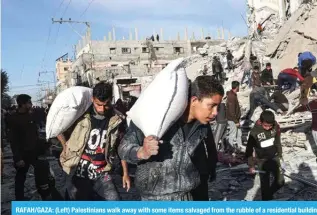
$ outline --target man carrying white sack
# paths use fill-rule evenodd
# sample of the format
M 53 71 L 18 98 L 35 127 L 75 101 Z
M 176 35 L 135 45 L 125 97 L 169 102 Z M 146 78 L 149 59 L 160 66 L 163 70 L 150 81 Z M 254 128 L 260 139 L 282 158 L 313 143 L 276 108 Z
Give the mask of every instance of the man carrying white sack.
M 169 128 L 163 137 L 159 140 L 152 136 L 145 137 L 141 130 L 132 122 L 118 149 L 119 156 L 124 160 L 131 163 L 137 164 L 137 169 L 135 175 L 135 185 L 140 193 L 142 200 L 166 200 L 171 201 L 208 200 L 208 176 L 215 173 L 217 158 L 217 153 L 209 123 L 217 115 L 217 107 L 221 102 L 224 94 L 224 90 L 222 86 L 210 76 L 200 76 L 190 85 L 188 106 L 182 117 Z
M 58 137 L 63 145 L 63 151 L 60 157 L 60 161 L 64 171 L 68 174 L 66 186 L 70 200 L 93 200 L 96 195 L 105 200 L 119 200 L 119 196 L 115 186 L 109 173 L 112 168 L 113 161 L 116 155 L 116 148 L 125 130 L 125 123 L 124 116 L 113 108 L 111 104 L 113 96 L 112 85 L 107 83 L 101 82 L 96 85 L 93 90 L 93 104 L 88 110 L 84 116 L 79 119 L 67 142 L 60 136 Z M 125 161 L 121 161 L 123 169 L 123 186 L 129 190 L 130 186 L 130 180 L 128 173 L 127 165 Z

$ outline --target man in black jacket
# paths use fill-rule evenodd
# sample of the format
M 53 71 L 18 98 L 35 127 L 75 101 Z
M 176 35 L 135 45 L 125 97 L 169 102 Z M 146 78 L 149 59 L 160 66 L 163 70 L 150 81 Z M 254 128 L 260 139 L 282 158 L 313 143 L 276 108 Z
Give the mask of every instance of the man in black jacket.
M 258 165 L 260 170 L 266 172 L 260 174 L 261 188 L 262 200 L 272 200 L 274 193 L 280 189 L 284 184 L 284 179 L 281 168 L 281 164 L 283 164 L 282 151 L 281 141 L 280 134 L 280 130 L 279 126 L 275 120 L 274 114 L 270 111 L 263 111 L 259 119 L 251 131 L 249 137 L 247 145 L 246 153 L 246 157 L 248 158 L 249 171 L 253 174 L 255 173 L 255 165 L 253 155 L 253 151 L 255 150 L 256 157 Z M 271 185 L 270 179 L 271 173 L 274 177 L 274 181 Z
M 266 68 L 262 71 L 260 79 L 262 83 L 262 85 L 272 85 L 274 84 L 273 73 L 271 67 L 271 63 L 267 63 L 266 66 Z
M 227 58 L 228 69 L 229 71 L 233 69 L 233 61 L 234 57 L 231 52 L 232 51 L 228 50 L 227 51 L 226 60 Z
M 14 165 L 16 169 L 15 184 L 15 196 L 18 201 L 24 200 L 24 184 L 26 179 L 26 175 L 31 164 L 34 168 L 35 182 L 37 189 L 43 200 L 51 199 L 56 197 L 51 196 L 55 191 L 55 181 L 50 172 L 50 167 L 48 161 L 38 159 L 38 157 L 42 152 L 44 146 L 45 148 L 45 143 L 39 139 L 38 126 L 36 123 L 36 119 L 30 111 L 32 107 L 31 96 L 24 94 L 17 96 L 18 110 L 10 116 L 8 120 L 9 132 L 9 138 L 13 155 Z
M 217 80 L 222 83 L 223 81 L 223 69 L 222 65 L 220 61 L 217 57 L 218 56 L 214 56 L 212 64 L 212 71 L 216 79 Z
M 217 161 L 217 153 L 209 123 L 217 115 L 217 108 L 221 101 L 224 94 L 224 90 L 222 86 L 210 76 L 198 76 L 194 82 L 190 85 L 188 106 L 182 117 L 175 122 L 159 141 L 154 136 L 145 137 L 141 130 L 131 122 L 129 129 L 118 148 L 118 152 L 120 157 L 130 163 L 134 163 L 138 165 L 135 175 L 135 186 L 139 190 L 142 200 L 201 200 L 208 200 L 208 186 L 207 181 L 210 174 L 214 175 Z

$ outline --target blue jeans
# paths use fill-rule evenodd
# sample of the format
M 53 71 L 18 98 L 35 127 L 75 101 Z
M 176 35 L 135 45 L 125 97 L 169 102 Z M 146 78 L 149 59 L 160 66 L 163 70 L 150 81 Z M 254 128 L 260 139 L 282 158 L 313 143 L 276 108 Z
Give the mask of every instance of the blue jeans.
M 280 73 L 278 76 L 278 86 L 281 90 L 283 86 L 287 84 L 290 85 L 290 88 L 289 88 L 291 92 L 295 90 L 296 88 L 297 78 L 294 77 L 288 74 L 284 73 Z
M 251 88 L 252 82 L 251 75 L 251 71 L 244 71 L 243 78 L 242 76 L 241 85 L 246 77 L 247 77 L 247 81 L 249 88 Z

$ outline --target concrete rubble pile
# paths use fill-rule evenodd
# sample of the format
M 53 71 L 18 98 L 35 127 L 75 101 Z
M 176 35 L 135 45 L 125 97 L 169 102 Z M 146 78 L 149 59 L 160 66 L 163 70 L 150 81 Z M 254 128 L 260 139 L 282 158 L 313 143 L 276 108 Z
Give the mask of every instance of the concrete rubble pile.
M 317 17 L 316 18 L 317 10 L 317 3 L 312 4 L 303 4 L 283 25 L 280 29 L 278 33 L 275 37 L 273 42 L 268 45 L 266 51 L 265 56 L 271 59 L 274 71 L 276 72 L 275 75 L 281 70 L 285 68 L 292 67 L 296 66 L 297 62 L 297 57 L 298 53 L 308 50 L 312 52 L 316 57 L 317 53 L 317 31 L 316 27 Z
M 205 64 L 208 69 L 208 74 L 212 74 L 212 61 L 214 56 L 219 56 L 225 70 L 228 80 L 224 83 L 225 91 L 229 91 L 233 80 L 241 81 L 243 74 L 243 65 L 247 60 L 247 56 L 250 51 L 255 54 L 263 65 L 267 62 L 271 62 L 275 78 L 282 69 L 296 66 L 298 53 L 304 51 L 310 51 L 317 57 L 317 3 L 313 4 L 304 4 L 282 24 L 278 16 L 265 8 L 262 12 L 264 30 L 261 37 L 254 34 L 255 29 L 250 29 L 250 37 L 240 38 L 232 38 L 226 42 L 219 44 L 208 42 L 193 55 L 186 59 L 186 69 L 188 77 L 192 80 L 201 75 Z M 281 138 L 283 146 L 284 159 L 287 165 L 286 169 L 289 176 L 297 176 L 316 183 L 317 179 L 317 162 L 312 147 L 312 139 L 310 131 L 311 113 L 305 112 L 283 116 L 277 115 L 277 120 L 281 125 L 282 131 Z M 218 171 L 216 180 L 209 185 L 210 200 L 260 200 L 260 183 L 258 175 L 254 178 L 247 174 L 248 169 L 247 165 L 243 164 L 233 167 L 219 163 Z M 2 207 L 1 214 L 10 214 L 10 203 L 14 198 L 14 177 L 15 171 L 12 165 L 12 154 L 9 146 L 4 149 L 4 171 L 6 175 L 2 181 L 2 188 Z M 281 200 L 317 200 L 317 189 L 298 181 L 286 177 L 286 186 L 274 197 Z M 243 87 L 238 95 L 239 101 L 243 115 L 249 110 L 249 95 L 251 90 Z M 51 158 L 50 163 L 54 171 L 58 187 L 61 191 L 64 180 L 57 159 Z M 134 188 L 127 194 L 122 188 L 120 177 L 116 182 L 120 193 L 124 200 L 138 200 L 139 196 Z M 26 183 L 28 197 L 37 199 L 34 178 L 28 177 Z M 228 72 L 226 62 L 226 50 L 231 50 L 234 57 L 235 68 L 233 72 Z M 291 94 L 286 95 L 290 104 L 290 109 L 298 105 L 299 89 Z M 142 85 L 148 85 L 154 78 L 149 76 L 143 79 Z M 257 119 L 261 113 L 261 109 L 257 108 L 252 119 Z
M 257 35 L 256 29 L 249 29 L 251 33 L 248 38 L 233 38 L 226 42 L 218 45 L 209 45 L 208 43 L 202 48 L 198 50 L 198 54 L 188 57 L 187 72 L 190 79 L 194 79 L 197 75 L 201 75 L 202 69 L 206 64 L 210 75 L 212 72 L 212 60 L 213 56 L 219 56 L 224 68 L 226 68 L 226 50 L 230 49 L 235 58 L 234 63 L 236 66 L 234 72 L 229 72 L 225 70 L 228 80 L 224 85 L 226 91 L 230 89 L 232 80 L 241 81 L 243 74 L 243 64 L 247 59 L 248 48 L 259 60 L 263 68 L 267 62 L 271 62 L 275 79 L 281 70 L 287 68 L 292 68 L 297 66 L 297 54 L 304 51 L 310 51 L 317 57 L 317 28 L 315 27 L 317 22 L 317 3 L 311 3 L 309 4 L 303 4 L 284 22 L 280 21 L 279 16 L 266 8 L 262 9 L 261 13 L 264 30 L 261 36 Z M 310 126 L 312 118 L 310 111 L 282 116 L 277 114 L 276 117 L 281 127 L 282 131 L 281 137 L 283 146 L 284 158 L 287 164 L 287 172 L 291 175 L 297 176 L 316 183 L 317 179 L 317 170 L 316 155 L 314 155 L 311 145 L 313 145 Z M 216 182 L 214 182 L 211 191 L 212 199 L 222 200 L 239 199 L 244 196 L 245 200 L 260 199 L 259 192 L 260 187 L 258 177 L 253 181 L 240 171 L 223 171 L 218 174 L 219 176 Z M 317 200 L 317 189 L 313 189 L 301 182 L 286 177 L 287 184 L 284 190 L 279 193 L 277 197 L 282 200 Z M 249 110 L 249 99 L 250 89 L 242 89 L 238 96 L 241 107 L 243 115 Z M 298 105 L 299 101 L 300 92 L 297 90 L 290 94 L 286 94 L 291 110 Z M 258 119 L 263 109 L 258 108 L 255 112 L 252 118 L 254 120 Z M 235 172 L 239 172 L 238 176 L 232 176 Z M 248 192 L 241 192 L 247 188 Z M 229 183 L 233 181 L 237 183 Z

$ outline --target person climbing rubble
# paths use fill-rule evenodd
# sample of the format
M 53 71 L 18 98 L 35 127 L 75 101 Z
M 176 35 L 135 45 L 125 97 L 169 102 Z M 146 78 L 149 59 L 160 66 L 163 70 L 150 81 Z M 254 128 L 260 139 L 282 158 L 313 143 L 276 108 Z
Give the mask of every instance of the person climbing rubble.
M 258 35 L 261 35 L 263 31 L 262 23 L 261 25 L 260 22 L 257 26 L 257 31 Z
M 246 121 L 245 120 L 244 126 L 249 126 L 251 123 L 251 119 L 255 110 L 258 106 L 261 106 L 263 110 L 264 109 L 269 108 L 280 114 L 284 114 L 284 113 L 275 103 L 271 103 L 269 100 L 268 94 L 264 87 L 261 87 L 255 86 L 255 88 L 251 91 L 249 99 L 250 108 L 245 117 Z
M 16 200 L 21 201 L 25 200 L 24 191 L 24 186 L 28 170 L 31 165 L 34 167 L 35 184 L 38 192 L 43 200 L 61 200 L 55 195 L 55 181 L 52 177 L 49 164 L 47 160 L 39 159 L 42 149 L 45 148 L 45 143 L 42 142 L 39 137 L 38 130 L 39 126 L 34 115 L 31 111 L 32 107 L 31 97 L 26 94 L 21 94 L 17 96 L 16 101 L 18 105 L 18 108 L 16 112 L 9 116 L 8 122 L 9 132 L 9 140 L 13 156 L 14 166 L 16 170 L 15 183 L 15 196 Z
M 311 69 L 314 64 L 316 64 L 316 58 L 311 52 L 307 51 L 306 52 L 300 53 L 298 55 L 298 65 L 300 72 L 300 73 L 304 78 L 306 75 L 306 74 L 311 72 Z
M 316 157 L 317 155 L 317 99 L 314 99 L 306 105 L 302 105 L 294 110 L 293 113 L 299 112 L 303 112 L 308 111 L 312 113 L 312 127 L 311 125 L 312 131 L 312 135 L 314 140 L 315 146 L 311 148 L 314 150 Z M 316 160 L 317 162 L 317 159 Z
M 229 49 L 228 51 L 227 49 L 227 55 L 226 56 L 228 68 L 228 71 L 230 71 L 234 69 L 233 62 L 234 57 Z
M 282 171 L 284 164 L 282 150 L 281 139 L 280 134 L 281 134 L 279 126 L 275 119 L 273 112 L 269 111 L 263 111 L 259 119 L 251 130 L 250 133 L 247 144 L 246 152 L 246 156 L 248 160 L 249 171 L 251 174 L 255 174 L 255 160 L 258 165 L 259 170 L 264 172 L 260 174 L 261 192 L 262 200 L 266 201 L 273 200 L 274 193 L 284 186 L 285 182 L 284 177 Z M 274 176 L 274 180 L 272 184 L 270 179 L 272 174 Z M 253 156 L 255 150 L 255 158 Z
M 241 114 L 240 105 L 238 99 L 237 94 L 239 90 L 240 83 L 236 81 L 233 81 L 231 85 L 231 90 L 227 92 L 226 109 L 226 115 L 227 117 L 229 130 L 227 139 L 229 144 L 232 148 L 237 148 L 242 147 L 242 133 L 240 127 L 240 122 Z
M 124 115 L 113 108 L 112 104 L 113 92 L 112 84 L 103 82 L 100 82 L 93 87 L 92 105 L 87 111 L 75 124 L 67 143 L 59 137 L 59 140 L 62 140 L 63 150 L 60 156 L 60 162 L 64 171 L 68 174 L 66 184 L 67 193 L 70 200 L 91 200 L 95 199 L 95 195 L 104 200 L 119 200 L 119 195 L 112 179 L 111 172 L 116 166 L 114 164 L 117 156 L 117 152 L 116 148 L 124 133 L 126 128 L 126 124 Z M 124 188 L 128 191 L 131 183 L 128 173 L 127 163 L 123 160 L 121 160 L 123 171 L 122 183 Z M 107 138 L 106 133 L 111 134 L 111 138 Z
M 279 73 L 277 83 L 278 81 L 278 88 L 283 89 L 284 92 L 285 86 L 286 85 L 290 86 L 289 87 L 285 89 L 289 89 L 291 93 L 292 92 L 296 89 L 298 81 L 299 82 L 303 82 L 304 80 L 304 79 L 299 72 L 298 67 L 294 67 L 296 68 L 288 68 L 283 70 Z
M 276 89 L 272 95 L 270 96 L 269 101 L 273 103 L 277 106 L 284 112 L 288 111 L 289 107 L 289 102 L 286 96 L 283 94 L 281 89 Z
M 139 190 L 142 200 L 163 200 L 174 201 L 203 200 L 208 201 L 208 178 L 215 175 L 217 159 L 217 152 L 209 122 L 216 117 L 218 105 L 221 103 L 224 92 L 222 85 L 211 76 L 198 76 L 190 85 L 188 101 L 188 106 L 182 117 L 177 120 L 166 132 L 161 139 L 162 145 L 155 137 L 151 136 L 145 137 L 142 131 L 131 121 L 128 131 L 121 142 L 118 149 L 119 156 L 130 163 L 137 164 L 135 180 L 135 186 Z
M 217 80 L 222 83 L 223 83 L 223 68 L 219 58 L 216 56 L 214 56 L 213 59 L 212 66 L 212 70 L 214 75 L 216 79 Z
M 306 75 L 300 87 L 300 104 L 305 105 L 308 103 L 308 98 L 310 94 L 312 86 L 317 83 L 317 71 L 315 70 L 310 73 L 306 74 Z
M 266 63 L 266 68 L 262 71 L 260 79 L 261 81 L 263 86 L 268 85 L 274 85 L 273 72 L 271 67 L 271 63 Z

